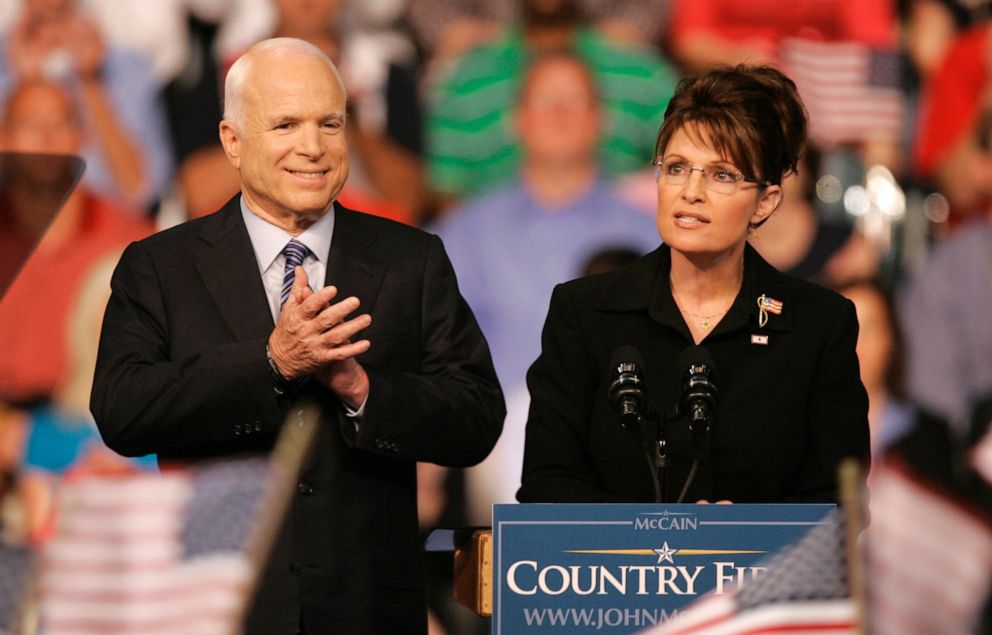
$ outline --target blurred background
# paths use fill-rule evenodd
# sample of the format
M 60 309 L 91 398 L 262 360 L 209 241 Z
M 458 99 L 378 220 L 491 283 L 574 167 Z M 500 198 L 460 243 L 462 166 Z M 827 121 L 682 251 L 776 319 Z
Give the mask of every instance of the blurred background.
M 217 140 L 223 80 L 228 66 L 254 42 L 277 35 L 309 39 L 336 61 L 348 89 L 351 175 L 339 200 L 347 206 L 425 228 L 444 237 L 462 288 L 489 340 L 510 411 L 502 440 L 485 464 L 464 472 L 420 465 L 422 527 L 488 524 L 492 502 L 512 502 L 519 480 L 528 400 L 523 374 L 539 352 L 540 333 L 553 285 L 580 275 L 615 268 L 656 247 L 653 146 L 665 107 L 680 77 L 718 64 L 763 63 L 779 66 L 796 81 L 811 116 L 811 144 L 799 174 L 785 182 L 785 203 L 751 242 L 776 267 L 836 289 L 855 301 L 862 329 L 858 349 L 869 394 L 873 449 L 879 451 L 907 432 L 920 409 L 942 418 L 961 439 L 978 437 L 975 412 L 992 394 L 992 4 L 986 0 L 225 0 L 0 0 L 0 150 L 82 155 L 88 164 L 84 177 L 0 304 L 0 529 L 8 539 L 44 542 L 57 483 L 76 474 L 154 469 L 154 457 L 126 461 L 102 447 L 87 406 L 99 327 L 113 265 L 126 244 L 165 227 L 212 212 L 238 191 L 238 181 Z M 21 171 L 1 192 L 0 244 L 38 230 L 33 210 L 63 204 L 48 193 L 52 174 Z M 485 623 L 450 601 L 450 560 L 432 553 L 433 633 L 487 632 Z M 14 258 L 14 248 L 0 246 L 0 258 Z

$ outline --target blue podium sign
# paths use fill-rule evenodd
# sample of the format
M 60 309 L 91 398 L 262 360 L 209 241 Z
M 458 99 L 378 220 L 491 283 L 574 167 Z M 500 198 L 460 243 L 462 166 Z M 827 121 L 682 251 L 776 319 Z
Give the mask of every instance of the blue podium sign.
M 706 592 L 724 593 L 764 572 L 758 562 L 797 540 L 822 521 L 834 505 L 694 505 L 613 504 L 587 505 L 556 504 L 494 505 L 494 598 L 492 632 L 496 635 L 514 635 L 530 633 L 630 633 L 663 622 Z

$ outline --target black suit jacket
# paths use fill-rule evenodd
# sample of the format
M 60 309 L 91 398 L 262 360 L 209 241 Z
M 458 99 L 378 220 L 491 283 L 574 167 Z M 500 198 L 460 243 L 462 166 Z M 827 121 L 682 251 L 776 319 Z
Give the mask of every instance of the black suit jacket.
M 778 272 L 747 246 L 743 287 L 728 313 L 702 343 L 712 354 L 719 399 L 709 445 L 686 501 L 727 499 L 738 502 L 835 501 L 837 468 L 842 457 L 868 458 L 867 395 L 860 381 L 855 346 L 858 329 L 853 303 L 832 292 Z M 667 416 L 678 402 L 687 369 L 679 366 L 680 355 L 693 341 L 669 290 L 670 249 L 663 246 L 620 271 L 569 282 L 555 288 L 542 339 L 542 353 L 527 375 L 532 402 L 527 425 L 522 486 L 517 497 L 523 502 L 652 502 L 654 494 L 649 466 L 633 436 L 621 428 L 617 412 L 608 404 L 607 387 L 612 378 L 611 355 L 620 345 L 633 345 L 643 357 L 643 377 L 650 407 Z M 694 447 L 685 417 L 669 421 L 666 428 L 671 466 L 667 471 L 664 500 L 675 501 L 686 479 Z M 766 327 L 759 327 L 757 299 L 762 293 L 783 303 L 781 315 L 770 314 Z
M 296 395 L 279 397 L 273 389 L 264 348 L 274 326 L 237 196 L 218 213 L 179 226 L 128 246 L 113 276 L 111 298 L 105 315 L 91 406 L 105 442 L 125 456 L 156 452 L 161 459 L 195 459 L 270 448 L 295 398 L 317 399 L 324 411 L 313 456 L 304 469 L 301 484 L 249 617 L 249 633 L 296 633 L 300 623 L 306 632 L 379 633 L 426 633 L 423 580 L 416 506 L 415 460 L 455 466 L 474 464 L 488 455 L 500 432 L 505 409 L 486 343 L 461 294 L 440 239 L 415 229 L 337 206 L 333 239 L 327 259 L 327 283 L 339 286 L 339 297 L 357 296 L 374 321 L 364 334 L 373 344 L 359 359 L 370 376 L 370 394 L 358 432 L 333 394 L 312 380 Z

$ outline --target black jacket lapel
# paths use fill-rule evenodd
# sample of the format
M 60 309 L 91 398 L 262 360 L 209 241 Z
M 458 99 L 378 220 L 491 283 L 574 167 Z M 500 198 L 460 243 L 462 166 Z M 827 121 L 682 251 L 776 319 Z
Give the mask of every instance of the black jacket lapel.
M 200 233 L 201 239 L 205 241 L 204 249 L 196 264 L 204 284 L 236 340 L 240 341 L 268 336 L 274 326 L 248 232 L 241 217 L 240 196 L 235 196 L 222 210 L 207 219 Z
M 332 284 L 338 288 L 337 300 L 356 295 L 361 302 L 360 313 L 372 312 L 385 276 L 386 263 L 376 255 L 375 245 L 377 238 L 374 232 L 360 222 L 359 214 L 336 203 L 335 208 L 336 213 L 333 238 L 327 260 L 327 268 L 325 285 Z

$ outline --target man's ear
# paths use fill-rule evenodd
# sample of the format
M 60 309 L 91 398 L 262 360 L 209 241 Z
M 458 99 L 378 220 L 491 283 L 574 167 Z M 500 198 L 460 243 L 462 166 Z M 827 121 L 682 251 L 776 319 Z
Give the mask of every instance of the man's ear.
M 759 197 L 757 207 L 751 218 L 750 222 L 752 226 L 756 226 L 762 223 L 776 211 L 781 204 L 783 199 L 783 191 L 780 185 L 773 184 L 764 188 Z
M 231 122 L 227 120 L 222 120 L 219 125 L 219 137 L 227 157 L 235 169 L 239 169 L 240 165 L 240 134 L 236 126 Z

